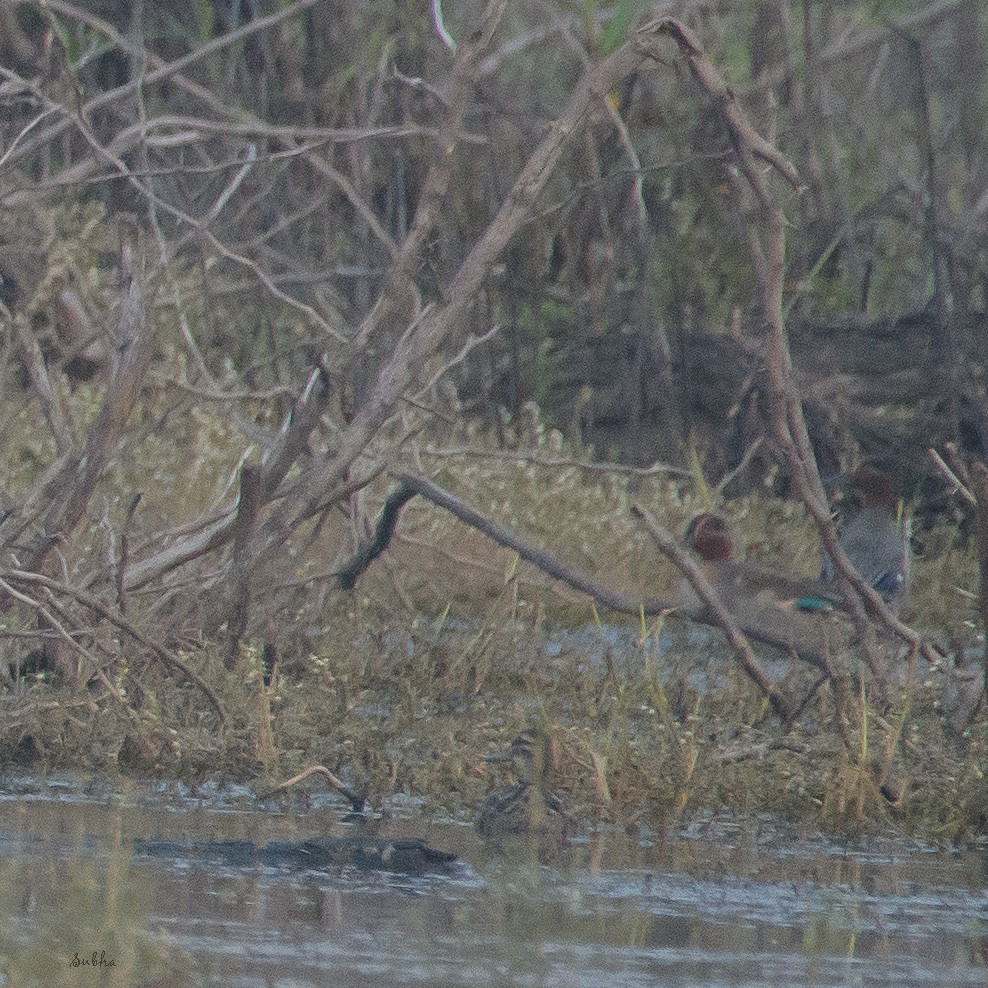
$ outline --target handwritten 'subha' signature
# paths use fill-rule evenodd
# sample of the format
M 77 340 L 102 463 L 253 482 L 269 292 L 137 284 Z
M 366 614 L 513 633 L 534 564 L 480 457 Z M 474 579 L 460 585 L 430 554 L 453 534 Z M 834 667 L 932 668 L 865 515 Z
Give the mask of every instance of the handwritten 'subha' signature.
M 71 968 L 78 968 L 91 967 L 95 968 L 110 967 L 115 967 L 116 963 L 115 959 L 111 957 L 107 957 L 105 949 L 84 955 L 80 955 L 78 951 L 74 953 L 70 964 Z

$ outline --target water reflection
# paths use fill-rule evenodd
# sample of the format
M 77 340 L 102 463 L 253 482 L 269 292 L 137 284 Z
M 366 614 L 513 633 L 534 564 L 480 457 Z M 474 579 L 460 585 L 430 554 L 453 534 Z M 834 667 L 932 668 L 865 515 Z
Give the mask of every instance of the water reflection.
M 603 832 L 554 854 L 524 838 L 485 845 L 467 826 L 453 822 L 428 828 L 414 820 L 389 822 L 389 836 L 420 836 L 459 853 L 465 865 L 453 875 L 412 877 L 348 870 L 299 872 L 280 867 L 223 865 L 178 855 L 152 860 L 136 860 L 130 851 L 135 838 L 268 840 L 346 830 L 328 808 L 297 819 L 253 809 L 245 793 L 216 791 L 194 797 L 178 789 L 123 796 L 110 786 L 88 790 L 57 779 L 55 787 L 36 781 L 0 800 L 0 969 L 9 985 L 391 985 L 707 986 L 984 985 L 988 979 L 988 848 L 950 853 L 917 843 L 879 839 L 837 841 L 787 830 L 769 822 L 709 820 L 659 841 Z

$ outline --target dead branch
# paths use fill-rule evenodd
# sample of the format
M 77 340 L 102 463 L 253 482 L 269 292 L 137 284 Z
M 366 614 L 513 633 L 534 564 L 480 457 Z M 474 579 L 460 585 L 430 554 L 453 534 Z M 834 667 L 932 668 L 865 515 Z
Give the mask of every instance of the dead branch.
M 51 381 L 40 347 L 23 314 L 13 316 L 4 308 L 3 315 L 11 325 L 17 340 L 20 355 L 55 442 L 59 455 L 66 455 L 75 449 L 75 436 L 70 426 L 63 399 Z
M 897 19 L 884 19 L 881 25 L 850 38 L 841 37 L 819 54 L 820 65 L 833 64 L 850 59 L 868 52 L 877 51 L 888 42 L 893 35 L 916 30 L 920 30 L 929 36 L 939 21 L 952 15 L 970 0 L 935 0 Z
M 763 310 L 769 329 L 764 346 L 768 375 L 769 421 L 779 447 L 789 467 L 795 489 L 817 525 L 824 548 L 837 569 L 846 609 L 853 621 L 870 668 L 880 677 L 883 672 L 869 615 L 890 632 L 903 638 L 917 652 L 932 663 L 939 657 L 930 644 L 891 613 L 880 595 L 860 578 L 840 548 L 803 414 L 802 401 L 796 383 L 783 315 L 783 288 L 785 237 L 785 221 L 781 209 L 770 193 L 766 175 L 753 163 L 757 157 L 767 162 L 798 191 L 800 183 L 793 167 L 753 130 L 737 100 L 704 56 L 695 37 L 678 25 L 664 27 L 675 39 L 701 89 L 714 101 L 730 134 L 741 172 L 760 206 L 757 216 L 744 225 L 762 296 Z M 740 193 L 738 181 L 731 182 Z
M 978 603 L 982 629 L 988 628 L 988 465 L 977 459 L 971 466 L 970 473 L 976 504 L 974 509 L 976 529 L 980 582 Z M 988 655 L 984 658 L 986 690 L 988 688 Z
M 466 258 L 445 292 L 448 304 L 420 320 L 415 330 L 380 369 L 371 395 L 339 437 L 334 454 L 306 474 L 304 497 L 277 507 L 259 531 L 254 550 L 258 560 L 312 512 L 314 505 L 324 502 L 326 491 L 336 491 L 349 468 L 362 455 L 408 393 L 415 390 L 430 357 L 463 319 L 493 266 L 514 234 L 529 217 L 569 138 L 582 127 L 590 108 L 629 74 L 662 55 L 661 38 L 664 20 L 637 31 L 632 39 L 584 76 L 565 109 L 528 160 L 499 211 Z M 373 333 L 379 315 L 366 323 L 343 358 L 344 369 L 364 358 L 359 343 Z M 466 85 L 471 77 L 468 69 L 479 57 L 479 51 L 464 44 L 456 57 L 465 63 L 458 75 Z M 404 252 L 394 270 L 401 271 L 412 261 Z M 393 291 L 399 291 L 407 281 L 397 277 L 389 282 Z M 435 218 L 424 212 L 422 226 L 429 227 Z M 490 6 L 486 16 L 493 16 L 497 6 Z M 478 41 L 488 36 L 479 30 L 476 35 Z M 440 168 L 435 182 L 446 172 Z
M 699 568 L 673 537 L 660 526 L 652 515 L 642 505 L 635 503 L 632 508 L 632 513 L 642 520 L 659 549 L 675 564 L 693 588 L 716 625 L 723 631 L 746 673 L 769 700 L 773 708 L 784 721 L 788 722 L 791 715 L 789 704 L 776 690 L 735 619 L 723 604 L 715 591 Z
M 105 468 L 117 448 L 132 410 L 137 401 L 152 352 L 152 337 L 145 315 L 144 279 L 138 252 L 138 232 L 135 218 L 131 216 L 120 219 L 119 286 L 120 292 L 115 354 L 101 409 L 89 430 L 82 456 L 71 456 L 52 484 L 56 493 L 55 500 L 44 521 L 44 537 L 28 566 L 40 571 L 44 560 L 56 540 L 67 536 L 78 524 Z
M 130 529 L 135 513 L 144 494 L 138 492 L 132 498 L 127 510 L 121 532 L 119 556 L 116 563 L 115 576 L 117 607 L 122 615 L 126 615 L 127 605 L 124 583 L 124 576 L 129 560 L 129 547 Z
M 722 626 L 703 609 L 679 608 L 675 602 L 658 598 L 634 597 L 616 592 L 564 563 L 552 554 L 532 545 L 504 526 L 488 517 L 428 479 L 406 472 L 397 475 L 403 486 L 448 511 L 498 544 L 510 550 L 548 575 L 589 596 L 600 605 L 618 613 L 649 616 L 678 611 L 694 621 L 716 627 Z M 819 647 L 822 642 L 814 642 L 804 638 L 795 641 L 789 627 L 764 625 L 735 618 L 738 628 L 748 639 L 776 648 L 788 654 L 795 652 L 799 658 L 828 672 L 829 666 L 825 651 Z
M 340 589 L 352 590 L 358 578 L 366 569 L 389 545 L 396 528 L 402 508 L 417 492 L 403 482 L 386 500 L 376 526 L 373 538 L 359 547 L 357 553 L 337 573 Z
M 550 576 L 560 580 L 588 595 L 602 605 L 620 613 L 639 614 L 644 609 L 645 614 L 658 614 L 674 609 L 673 603 L 657 599 L 642 600 L 617 593 L 589 578 L 583 573 L 568 566 L 552 554 L 531 545 L 506 527 L 484 515 L 456 496 L 423 477 L 404 472 L 397 475 L 405 488 L 447 510 L 464 523 L 476 529 L 500 545 L 515 552 L 524 560 L 531 563 Z
M 326 779 L 330 786 L 350 801 L 354 812 L 362 812 L 366 804 L 366 797 L 358 794 L 349 789 L 336 775 L 322 765 L 312 765 L 259 796 L 260 800 L 265 801 L 304 781 L 313 775 L 320 775 Z
M 659 462 L 647 467 L 636 467 L 625 464 L 563 457 L 545 456 L 520 450 L 487 449 L 479 446 L 444 447 L 426 446 L 422 452 L 429 456 L 450 459 L 466 457 L 484 460 L 504 461 L 554 469 L 571 467 L 591 473 L 600 473 L 638 477 L 649 477 L 667 474 L 688 478 L 693 475 L 690 470 Z
M 351 586 L 370 562 L 384 551 L 396 527 L 399 509 L 414 493 L 449 511 L 456 517 L 549 575 L 588 595 L 600 605 L 620 613 L 639 615 L 655 615 L 678 609 L 672 602 L 653 598 L 636 598 L 615 592 L 565 564 L 552 554 L 533 546 L 505 527 L 468 505 L 464 501 L 425 478 L 405 472 L 398 475 L 401 484 L 389 500 L 393 510 L 382 513 L 372 544 L 376 551 L 363 547 L 337 576 L 344 575 Z M 772 646 L 797 656 L 831 674 L 827 653 L 804 636 L 794 637 L 792 628 L 782 622 L 763 626 L 754 621 L 745 622 L 726 611 L 697 567 L 643 507 L 635 505 L 633 510 L 645 523 L 656 542 L 690 580 L 705 606 L 697 611 L 682 609 L 692 620 L 721 628 L 739 654 L 742 666 L 785 722 L 793 718 L 793 708 L 775 689 L 746 639 Z
M 439 154 L 434 160 L 426 176 L 409 232 L 394 261 L 377 304 L 358 331 L 352 345 L 359 352 L 365 351 L 377 328 L 381 314 L 396 302 L 396 296 L 404 295 L 412 284 L 422 251 L 438 220 L 452 173 L 455 150 L 470 103 L 470 99 L 480 60 L 487 51 L 507 6 L 507 0 L 488 0 L 486 7 L 468 41 L 458 48 L 451 72 L 443 93 L 446 111 L 439 133 Z
M 151 70 L 109 91 L 98 94 L 81 106 L 81 114 L 89 119 L 97 110 L 126 98 L 139 89 L 180 75 L 184 70 L 219 50 L 242 41 L 253 34 L 267 30 L 282 21 L 294 17 L 316 4 L 319 0 L 295 0 L 277 12 L 250 20 L 236 29 L 217 36 L 186 55 L 168 63 L 160 59 L 153 59 Z M 45 1 L 43 12 L 49 16 L 52 12 L 82 23 L 104 36 L 118 48 L 133 55 L 147 56 L 137 44 L 129 42 L 106 21 L 76 5 L 58 0 Z M 72 125 L 70 119 L 63 119 L 36 133 L 20 147 L 15 161 L 28 155 L 47 145 Z M 73 180 L 77 181 L 83 176 L 78 176 Z
M 523 169 L 499 213 L 457 273 L 447 291 L 448 304 L 439 311 L 424 313 L 378 374 L 376 386 L 353 420 L 340 432 L 327 456 L 304 469 L 290 493 L 280 489 L 287 472 L 308 449 L 308 439 L 328 403 L 328 376 L 323 369 L 315 372 L 281 435 L 279 445 L 261 463 L 264 510 L 238 554 L 246 573 L 282 545 L 301 524 L 323 509 L 349 485 L 348 472 L 409 393 L 414 390 L 431 355 L 460 321 L 509 239 L 529 216 L 569 137 L 582 125 L 589 109 L 629 73 L 661 55 L 659 40 L 665 21 L 642 30 L 603 63 L 587 72 L 567 107 Z M 410 235 L 397 256 L 389 286 L 400 292 L 417 268 L 422 247 L 435 226 L 451 172 L 451 152 L 461 131 L 475 73 L 507 1 L 490 0 L 477 30 L 457 52 L 447 89 L 449 109 L 441 126 L 444 153 L 430 171 Z M 64 535 L 78 519 L 130 403 L 134 378 L 112 383 L 100 422 L 110 428 L 92 431 L 84 458 L 86 475 L 73 486 L 74 496 L 50 516 L 46 527 Z M 133 590 L 173 568 L 231 542 L 237 516 L 229 511 L 193 534 L 126 568 L 123 588 Z M 369 318 L 335 371 L 345 378 L 348 362 L 363 358 L 361 343 L 374 334 L 375 320 Z M 57 479 L 62 485 L 77 468 L 73 459 Z M 159 77 L 152 71 L 142 80 L 145 85 Z M 109 159 L 116 161 L 120 154 L 108 148 Z M 169 74 L 179 71 L 182 66 L 170 65 Z
M 0 579 L 15 586 L 19 584 L 37 585 L 74 599 L 112 624 L 146 648 L 167 667 L 176 670 L 201 691 L 215 711 L 222 728 L 226 728 L 227 716 L 219 700 L 208 686 L 187 664 L 164 647 L 151 639 L 130 622 L 94 596 L 64 582 L 52 579 L 39 573 L 20 570 L 0 570 Z
M 275 445 L 262 457 L 260 484 L 263 501 L 265 505 L 275 496 L 281 483 L 298 458 L 307 450 L 308 439 L 324 412 L 331 397 L 328 372 L 324 363 L 312 371 L 305 388 L 286 417 Z M 219 512 L 187 529 L 171 533 L 176 539 L 175 543 L 130 566 L 125 573 L 125 590 L 138 589 L 189 562 L 215 551 L 229 543 L 236 527 L 237 514 L 235 510 Z M 242 553 L 247 550 L 241 546 Z
M 642 30 L 654 29 L 673 38 L 696 81 L 716 106 L 728 128 L 742 167 L 746 175 L 753 170 L 753 158 L 759 158 L 774 168 L 799 192 L 801 185 L 795 166 L 776 148 L 757 133 L 748 120 L 734 93 L 704 55 L 700 42 L 696 35 L 677 20 L 663 17 Z M 761 182 L 753 182 L 756 193 L 761 186 Z M 769 201 L 758 196 L 763 203 Z
M 959 464 L 961 469 L 958 471 L 956 464 L 954 468 L 947 466 L 947 461 L 933 448 L 926 450 L 938 471 L 943 475 L 950 487 L 951 493 L 959 495 L 966 504 L 972 506 L 978 503 L 976 498 L 971 492 L 971 479 L 963 463 Z M 955 446 L 954 453 L 955 460 L 957 451 Z M 961 479 L 962 475 L 965 479 Z

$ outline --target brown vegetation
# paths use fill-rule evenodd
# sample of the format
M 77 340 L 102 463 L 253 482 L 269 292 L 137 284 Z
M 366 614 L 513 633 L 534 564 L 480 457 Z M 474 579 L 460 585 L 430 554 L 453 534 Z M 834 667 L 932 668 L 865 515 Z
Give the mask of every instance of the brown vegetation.
M 112 2 L 99 15 L 62 0 L 16 4 L 0 94 L 8 109 L 2 162 L 3 406 L 8 508 L 0 521 L 4 660 L 13 672 L 3 739 L 21 757 L 148 770 L 286 775 L 318 762 L 379 794 L 399 786 L 471 802 L 485 784 L 478 759 L 535 718 L 564 737 L 573 788 L 595 793 L 588 810 L 628 822 L 719 801 L 839 822 L 881 819 L 909 807 L 911 825 L 968 833 L 983 826 L 983 698 L 962 598 L 916 594 L 923 634 L 899 619 L 843 558 L 819 472 L 878 450 L 911 482 L 922 473 L 926 444 L 941 442 L 984 546 L 980 466 L 984 405 L 977 308 L 984 289 L 975 225 L 948 213 L 950 194 L 973 196 L 973 176 L 954 177 L 932 106 L 948 88 L 932 40 L 982 29 L 973 3 L 917 4 L 896 23 L 842 35 L 843 21 L 806 3 L 798 32 L 788 3 L 768 2 L 728 25 L 702 4 L 632 25 L 628 3 L 615 3 L 603 20 L 488 0 L 452 25 L 357 4 L 287 3 L 240 25 L 156 8 L 130 24 Z M 839 573 L 841 662 L 815 644 L 802 648 L 724 610 L 668 534 L 712 498 L 704 475 L 748 489 L 774 483 L 796 502 L 738 502 L 807 576 L 819 565 L 816 535 Z M 865 158 L 845 166 L 838 142 L 862 123 L 851 110 L 838 127 L 827 104 L 882 46 L 894 46 L 912 98 L 875 83 L 913 122 L 908 148 L 924 165 L 897 192 L 920 216 L 900 223 L 928 253 L 932 294 L 924 319 L 905 313 L 919 298 L 877 263 L 879 211 Z M 656 561 L 646 532 L 693 583 L 705 606 L 690 617 L 721 627 L 739 661 L 705 691 L 694 687 L 689 667 L 658 672 L 646 629 L 672 609 L 672 567 Z M 546 615 L 586 623 L 588 599 L 642 623 L 642 665 L 632 673 L 580 659 L 550 663 L 541 632 Z M 593 462 L 586 444 L 611 436 L 624 461 L 669 464 L 613 470 Z M 750 30 L 750 80 L 728 59 L 727 26 Z M 773 676 L 760 646 L 791 650 L 792 673 Z M 928 561 L 928 574 L 962 554 L 951 531 Z M 835 299 L 856 297 L 853 333 L 834 318 Z M 951 82 L 980 100 L 980 78 L 967 67 Z M 966 119 L 963 148 L 972 161 L 980 125 Z M 973 673 L 971 697 L 954 702 L 963 670 Z M 878 324 L 877 296 L 903 304 Z M 768 772 L 750 794 L 754 761 Z

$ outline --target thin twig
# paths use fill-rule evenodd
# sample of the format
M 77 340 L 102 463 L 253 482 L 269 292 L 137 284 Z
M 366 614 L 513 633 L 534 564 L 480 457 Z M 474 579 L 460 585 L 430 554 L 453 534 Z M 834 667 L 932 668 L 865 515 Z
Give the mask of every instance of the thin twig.
M 302 782 L 313 775 L 320 775 L 328 781 L 331 787 L 350 800 L 354 812 L 362 812 L 366 804 L 366 797 L 357 794 L 351 790 L 333 773 L 322 765 L 313 765 L 287 780 L 279 784 L 272 789 L 260 795 L 262 801 L 267 800 L 280 793 Z
M 937 469 L 946 479 L 951 486 L 953 493 L 959 494 L 968 505 L 973 506 L 977 504 L 977 500 L 975 496 L 958 475 L 945 461 L 935 449 L 929 448 L 927 452 Z
M 227 725 L 227 716 L 219 700 L 203 680 L 179 658 L 151 639 L 130 622 L 115 612 L 95 597 L 67 583 L 52 579 L 39 573 L 16 570 L 0 570 L 0 580 L 4 580 L 11 584 L 24 583 L 43 586 L 64 595 L 72 597 L 84 606 L 95 612 L 155 654 L 165 665 L 178 670 L 204 694 L 216 713 L 222 728 Z
M 487 449 L 476 447 L 440 447 L 430 446 L 423 450 L 423 454 L 440 458 L 469 457 L 479 459 L 508 461 L 555 469 L 562 467 L 577 468 L 581 470 L 639 477 L 648 477 L 669 474 L 685 477 L 691 476 L 691 470 L 657 462 L 648 467 L 634 467 L 629 465 L 585 460 L 566 457 L 556 457 L 525 453 L 521 451 Z
M 142 492 L 137 492 L 132 498 L 127 510 L 122 528 L 120 540 L 120 549 L 116 567 L 117 606 L 122 615 L 126 615 L 126 597 L 124 583 L 124 578 L 129 558 L 129 534 L 134 515 L 143 496 Z
M 658 547 L 683 574 L 717 625 L 723 631 L 746 673 L 771 703 L 773 708 L 787 723 L 791 717 L 790 705 L 776 690 L 734 617 L 721 601 L 716 592 L 697 565 L 670 534 L 663 529 L 647 509 L 637 503 L 632 506 L 632 513 L 642 521 Z

